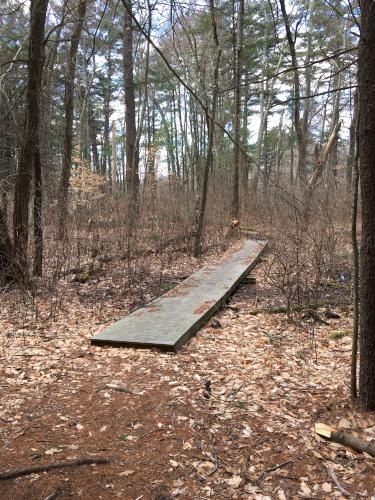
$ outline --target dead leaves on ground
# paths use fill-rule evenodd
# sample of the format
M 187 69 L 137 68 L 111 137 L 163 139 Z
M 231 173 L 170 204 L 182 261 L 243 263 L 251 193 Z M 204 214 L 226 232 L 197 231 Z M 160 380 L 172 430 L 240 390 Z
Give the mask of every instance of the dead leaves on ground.
M 350 405 L 347 386 L 349 378 L 350 335 L 331 340 L 330 333 L 351 328 L 349 313 L 342 312 L 329 320 L 330 325 L 289 322 L 284 314 L 269 314 L 262 312 L 273 298 L 261 270 L 257 270 L 257 286 L 245 285 L 234 297 L 231 309 L 225 309 L 216 318 L 221 328 L 211 322 L 176 355 L 143 350 L 91 347 L 88 338 L 100 327 L 99 323 L 111 321 L 120 315 L 118 305 L 110 307 L 112 298 L 108 297 L 106 307 L 101 307 L 99 319 L 96 305 L 72 296 L 68 308 L 46 327 L 33 318 L 21 328 L 15 328 L 4 309 L 1 318 L 2 373 L 0 417 L 4 450 L 9 450 L 29 434 L 19 434 L 36 420 L 43 434 L 43 426 L 50 428 L 52 435 L 70 436 L 70 441 L 38 444 L 25 451 L 31 456 L 59 456 L 89 449 L 98 437 L 107 445 L 131 452 L 132 464 L 119 463 L 108 480 L 108 499 L 121 493 L 119 479 L 136 486 L 144 498 L 149 498 L 147 491 L 163 491 L 176 498 L 245 498 L 249 499 L 322 498 L 346 498 L 347 492 L 368 498 L 374 494 L 374 464 L 337 445 L 321 441 L 313 433 L 314 423 L 327 420 L 332 426 L 350 428 L 366 439 L 375 439 L 375 423 L 372 417 L 361 413 Z M 60 408 L 55 413 L 42 406 L 52 390 Z M 136 408 L 141 408 L 146 400 L 150 413 L 141 412 L 129 423 L 126 417 Z M 161 476 L 146 484 L 142 476 L 153 477 L 156 463 Z M 207 381 L 211 381 L 209 395 L 205 397 Z M 143 476 L 136 469 L 137 462 L 143 469 Z M 117 408 L 118 415 L 112 415 L 111 408 Z M 41 409 L 34 409 L 39 400 Z

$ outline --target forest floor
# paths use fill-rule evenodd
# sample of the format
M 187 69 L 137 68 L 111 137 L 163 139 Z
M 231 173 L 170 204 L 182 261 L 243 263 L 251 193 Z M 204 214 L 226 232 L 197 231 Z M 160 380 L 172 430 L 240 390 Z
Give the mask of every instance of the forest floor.
M 266 278 L 267 257 L 256 269 L 257 285 L 243 284 L 225 308 L 176 354 L 155 351 L 90 346 L 89 338 L 94 333 L 134 308 L 136 292 L 127 292 L 121 282 L 127 271 L 124 263 L 109 263 L 101 274 L 84 284 L 63 280 L 59 286 L 61 299 L 49 297 L 47 291 L 32 301 L 19 297 L 14 290 L 3 295 L 0 316 L 0 374 L 1 380 L 0 423 L 0 471 L 84 457 L 109 457 L 111 463 L 63 468 L 0 482 L 0 499 L 102 499 L 119 498 L 132 500 L 165 499 L 200 499 L 371 498 L 375 493 L 375 460 L 318 438 L 314 433 L 314 423 L 323 422 L 334 427 L 342 426 L 360 437 L 375 439 L 375 423 L 373 415 L 360 412 L 349 398 L 351 312 L 336 307 L 338 318 L 325 320 L 330 324 L 314 323 L 312 319 L 297 320 L 272 310 L 279 302 L 279 297 Z M 189 257 L 175 257 L 162 286 L 171 287 L 196 269 L 198 262 Z M 157 273 L 143 283 L 143 300 L 148 301 L 155 295 L 151 285 L 159 278 Z M 206 381 L 211 381 L 212 395 L 205 391 Z

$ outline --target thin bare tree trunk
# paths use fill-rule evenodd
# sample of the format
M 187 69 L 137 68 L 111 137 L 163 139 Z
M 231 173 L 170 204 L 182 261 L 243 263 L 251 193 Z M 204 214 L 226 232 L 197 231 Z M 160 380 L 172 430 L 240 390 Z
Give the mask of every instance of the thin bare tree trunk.
M 355 164 L 354 166 L 355 161 L 356 145 L 357 140 L 356 135 L 356 130 L 358 119 L 358 92 L 355 92 L 354 97 L 354 106 L 353 117 L 351 121 L 350 130 L 350 140 L 348 158 L 347 160 L 346 177 L 347 192 L 351 191 Z
M 116 128 L 116 122 L 114 119 L 112 122 L 112 174 L 111 178 L 112 184 L 112 191 L 115 192 L 117 188 L 117 149 Z
M 277 78 L 272 78 L 270 84 L 267 82 L 265 89 L 263 81 L 262 84 L 260 98 L 260 124 L 257 137 L 256 146 L 256 153 L 255 157 L 256 167 L 255 173 L 252 184 L 252 191 L 255 195 L 258 188 L 259 178 L 259 174 L 261 170 L 262 158 L 262 150 L 264 137 L 268 118 L 272 103 L 274 86 Z M 276 75 L 280 68 L 284 55 L 282 50 L 277 65 L 275 72 Z M 262 66 L 263 69 L 268 65 L 268 61 L 264 60 Z M 265 71 L 262 69 L 262 82 L 265 76 Z
M 37 145 L 35 150 L 34 167 L 34 251 L 33 272 L 34 276 L 42 276 L 43 268 L 43 225 L 42 220 L 43 204 L 42 168 L 39 141 L 37 141 Z
M 78 0 L 79 2 L 77 17 L 72 35 L 70 48 L 68 56 L 67 67 L 65 78 L 65 92 L 64 103 L 65 117 L 64 140 L 64 145 L 62 169 L 60 180 L 59 195 L 59 209 L 58 232 L 58 237 L 61 241 L 66 235 L 66 231 L 68 208 L 68 191 L 71 172 L 71 167 L 73 143 L 73 129 L 74 107 L 74 85 L 77 53 L 86 14 L 87 0 Z
M 312 41 L 313 19 L 313 15 L 315 8 L 316 0 L 309 0 L 308 11 L 308 19 L 306 32 L 307 40 L 307 45 L 305 61 L 304 60 L 305 68 L 305 86 L 304 95 L 307 96 L 311 95 L 311 82 L 312 78 L 310 60 L 311 62 L 312 50 Z M 310 107 L 310 99 L 305 99 L 304 104 L 302 120 L 302 133 L 305 141 L 307 144 L 309 127 Z
M 88 110 L 89 130 L 90 134 L 90 138 L 92 154 L 92 159 L 94 171 L 99 174 L 101 173 L 100 168 L 100 164 L 97 143 L 97 133 L 94 110 L 93 112 L 91 101 L 89 99 Z
M 204 172 L 201 197 L 197 220 L 197 225 L 194 246 L 194 253 L 195 257 L 199 257 L 202 251 L 205 215 L 208 193 L 208 188 L 209 174 L 212 168 L 213 158 L 213 152 L 215 125 L 216 113 L 219 88 L 218 84 L 219 78 L 219 71 L 221 56 L 221 50 L 218 37 L 217 28 L 217 22 L 215 12 L 214 0 L 210 0 L 209 4 L 210 8 L 211 20 L 213 34 L 216 50 L 216 57 L 214 71 L 214 88 L 212 97 L 211 112 L 211 116 L 207 113 L 206 117 L 208 130 L 208 139 L 207 154 Z
M 352 292 L 353 310 L 353 323 L 352 346 L 351 371 L 351 397 L 356 400 L 357 396 L 357 373 L 359 326 L 359 268 L 360 264 L 359 259 L 359 252 L 357 236 L 358 199 L 359 191 L 359 117 L 357 113 L 357 121 L 355 127 L 355 135 L 356 139 L 355 154 L 353 164 L 353 182 L 352 221 L 351 234 L 353 257 L 353 288 Z
M 53 101 L 54 69 L 60 44 L 61 35 L 64 24 L 62 21 L 64 18 L 66 10 L 66 3 L 64 2 L 61 8 L 61 19 L 60 24 L 56 30 L 56 34 L 46 59 L 45 69 L 43 73 L 43 98 L 41 101 L 41 111 L 42 119 L 39 131 L 40 152 L 42 164 L 42 170 L 45 176 L 51 175 L 53 160 L 53 154 L 51 140 L 52 132 L 51 123 L 52 119 Z
M 291 31 L 289 18 L 286 11 L 285 0 L 279 0 L 286 31 L 287 39 L 291 56 L 293 69 L 294 91 L 294 127 L 297 138 L 298 154 L 297 175 L 302 183 L 305 183 L 306 177 L 306 159 L 307 149 L 306 138 L 304 135 L 301 117 L 301 89 L 300 76 L 298 68 L 298 63 L 296 49 L 295 45 L 296 43 Z
M 240 214 L 240 201 L 239 184 L 240 170 L 241 148 L 241 123 L 240 119 L 241 111 L 241 90 L 242 68 L 243 27 L 244 21 L 244 0 L 238 0 L 239 4 L 239 8 L 237 24 L 236 55 L 235 80 L 235 100 L 234 135 L 235 139 L 234 152 L 234 163 L 233 186 L 233 194 L 231 212 L 232 219 L 238 219 Z
M 12 278 L 11 269 L 12 245 L 8 230 L 7 223 L 6 211 L 5 207 L 0 207 L 0 280 L 5 281 Z
M 132 0 L 125 0 L 124 21 L 123 52 L 124 92 L 125 90 L 125 116 L 126 150 L 126 184 L 129 195 L 131 215 L 133 218 L 137 214 L 139 183 L 138 165 L 139 163 L 139 152 L 137 146 L 136 117 L 135 104 L 134 78 L 133 75 L 133 32 L 132 9 Z

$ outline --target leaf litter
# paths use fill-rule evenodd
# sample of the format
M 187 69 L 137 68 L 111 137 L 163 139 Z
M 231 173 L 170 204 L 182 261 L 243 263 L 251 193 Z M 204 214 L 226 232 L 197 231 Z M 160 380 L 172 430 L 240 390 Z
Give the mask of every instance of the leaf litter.
M 189 499 L 346 498 L 360 496 L 367 499 L 375 494 L 375 465 L 372 459 L 326 441 L 313 433 L 314 423 L 323 421 L 334 427 L 342 427 L 366 439 L 375 439 L 375 423 L 372 415 L 361 412 L 349 399 L 350 335 L 334 340 L 329 338 L 332 332 L 351 329 L 351 311 L 343 311 L 326 324 L 317 323 L 312 326 L 311 321 L 292 321 L 284 314 L 267 312 L 279 299 L 261 264 L 256 271 L 256 285 L 245 283 L 231 299 L 231 306 L 216 314 L 221 327 L 206 325 L 177 355 L 155 351 L 90 346 L 89 339 L 99 328 L 119 318 L 134 306 L 134 296 L 109 294 L 99 309 L 97 299 L 98 288 L 85 295 L 81 289 L 98 286 L 65 283 L 65 307 L 47 320 L 50 304 L 46 298 L 39 298 L 38 317 L 26 307 L 21 319 L 10 312 L 13 292 L 5 299 L 1 313 L 1 402 L 0 407 L 1 471 L 53 461 L 56 455 L 62 460 L 90 456 L 111 456 L 112 463 L 57 470 L 0 483 L 0 498 L 44 498 L 58 490 L 58 498 L 174 498 Z M 174 282 L 179 275 L 185 276 L 194 271 L 197 264 L 192 260 L 175 260 L 174 267 L 168 270 Z

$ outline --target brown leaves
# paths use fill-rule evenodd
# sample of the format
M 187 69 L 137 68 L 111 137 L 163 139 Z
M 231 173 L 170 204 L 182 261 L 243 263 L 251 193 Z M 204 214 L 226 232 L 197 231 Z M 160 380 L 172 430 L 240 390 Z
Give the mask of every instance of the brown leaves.
M 328 422 L 335 427 L 350 427 L 370 439 L 375 437 L 374 420 L 350 406 L 346 386 L 349 372 L 350 338 L 326 342 L 330 332 L 350 328 L 350 317 L 344 312 L 329 325 L 316 325 L 314 343 L 307 328 L 287 319 L 285 315 L 264 312 L 277 299 L 258 268 L 256 294 L 253 286 L 244 285 L 232 300 L 236 311 L 227 308 L 217 316 L 221 328 L 205 327 L 176 355 L 143 350 L 91 347 L 88 340 L 99 324 L 111 321 L 120 316 L 134 301 L 134 297 L 120 298 L 121 284 L 99 310 L 95 295 L 75 295 L 74 288 L 65 288 L 66 307 L 51 320 L 38 322 L 31 317 L 16 327 L 5 307 L 0 318 L 2 329 L 15 334 L 2 337 L 2 394 L 0 420 L 7 427 L 1 436 L 6 444 L 27 425 L 40 426 L 14 440 L 13 459 L 34 449 L 43 455 L 50 450 L 62 457 L 76 449 L 89 453 L 99 445 L 118 458 L 102 484 L 111 484 L 110 494 L 137 499 L 143 490 L 175 497 L 240 498 L 340 498 L 342 494 L 323 464 L 329 464 L 342 488 L 363 493 L 375 487 L 371 462 L 361 461 L 341 447 L 332 447 L 315 439 L 312 430 L 316 421 Z M 48 317 L 48 300 L 37 304 L 42 319 Z M 203 389 L 206 381 L 212 381 L 210 398 L 204 398 Z M 284 463 L 288 466 L 272 470 L 275 465 Z M 100 283 L 91 286 L 98 290 L 104 284 Z

